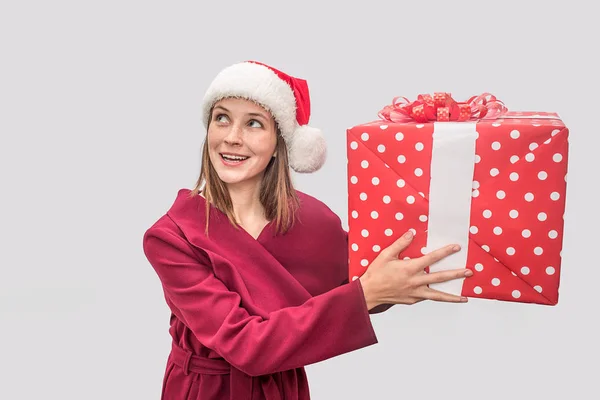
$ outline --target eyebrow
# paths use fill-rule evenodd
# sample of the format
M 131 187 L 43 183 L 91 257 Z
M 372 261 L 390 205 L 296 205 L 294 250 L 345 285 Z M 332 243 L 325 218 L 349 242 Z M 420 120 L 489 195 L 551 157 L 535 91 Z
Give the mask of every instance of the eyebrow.
M 227 112 L 229 112 L 229 110 L 222 106 L 218 105 L 214 107 L 215 110 L 220 108 L 221 109 Z
M 263 114 L 259 113 L 249 113 L 246 115 L 252 116 L 256 116 L 261 117 L 266 120 L 268 120 Z M 219 109 L 221 109 L 227 112 L 231 112 L 228 109 L 220 105 L 218 105 L 214 107 L 214 110 Z
M 253 116 L 257 116 L 262 118 L 266 120 L 268 119 L 262 114 L 260 113 L 249 113 L 246 115 Z

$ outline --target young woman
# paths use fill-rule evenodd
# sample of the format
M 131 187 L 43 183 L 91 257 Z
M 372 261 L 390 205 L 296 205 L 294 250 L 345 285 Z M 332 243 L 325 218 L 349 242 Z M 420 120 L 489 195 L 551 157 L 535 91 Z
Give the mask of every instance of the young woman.
M 410 232 L 383 250 L 359 279 L 348 281 L 348 242 L 340 218 L 319 200 L 293 188 L 289 169 L 306 173 L 318 170 L 326 159 L 326 145 L 320 131 L 307 125 L 311 113 L 307 82 L 260 63 L 251 61 L 235 64 L 220 72 L 211 84 L 204 98 L 203 115 L 207 131 L 199 179 L 195 189 L 180 189 L 173 204 L 143 235 L 143 249 L 162 284 L 165 299 L 171 311 L 170 334 L 173 340 L 163 382 L 162 399 L 306 400 L 311 398 L 304 366 L 378 343 L 368 314 L 383 311 L 395 304 L 412 304 L 426 299 L 460 303 L 467 300 L 430 289 L 427 284 L 469 276 L 470 271 L 464 269 L 426 274 L 424 268 L 459 250 L 455 245 L 439 249 L 418 259 L 402 260 L 397 256 L 412 242 Z

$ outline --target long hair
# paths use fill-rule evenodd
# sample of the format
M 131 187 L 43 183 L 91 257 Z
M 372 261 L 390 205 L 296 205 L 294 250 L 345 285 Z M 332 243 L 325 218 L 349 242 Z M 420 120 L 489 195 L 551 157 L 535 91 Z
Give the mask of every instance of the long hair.
M 299 206 L 299 200 L 292 183 L 289 166 L 287 146 L 277 125 L 276 157 L 272 157 L 265 169 L 260 188 L 260 201 L 264 208 L 267 220 L 275 221 L 276 234 L 284 233 L 293 226 L 297 210 Z M 220 178 L 210 160 L 208 144 L 208 129 L 212 120 L 212 108 L 207 128 L 207 134 L 204 141 L 202 152 L 201 170 L 195 186 L 191 191 L 190 196 L 196 196 L 202 191 L 206 200 L 206 215 L 205 230 L 207 237 L 209 230 L 209 221 L 210 205 L 214 206 L 225 214 L 234 227 L 239 228 L 239 224 L 234 215 L 232 201 L 226 185 Z

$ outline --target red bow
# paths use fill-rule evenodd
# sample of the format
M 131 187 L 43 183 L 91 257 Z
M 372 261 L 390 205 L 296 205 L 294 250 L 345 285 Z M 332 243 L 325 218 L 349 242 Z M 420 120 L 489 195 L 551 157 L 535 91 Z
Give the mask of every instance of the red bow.
M 478 96 L 474 96 L 465 102 L 457 102 L 451 97 L 450 93 L 438 92 L 432 96 L 428 94 L 422 94 L 418 96 L 417 100 L 411 102 L 405 97 L 395 97 L 390 105 L 385 106 L 378 114 L 379 118 L 394 122 L 405 122 L 414 121 L 418 122 L 439 121 L 464 121 L 478 119 L 494 119 L 508 111 L 504 104 L 494 96 L 488 93 L 484 93 Z

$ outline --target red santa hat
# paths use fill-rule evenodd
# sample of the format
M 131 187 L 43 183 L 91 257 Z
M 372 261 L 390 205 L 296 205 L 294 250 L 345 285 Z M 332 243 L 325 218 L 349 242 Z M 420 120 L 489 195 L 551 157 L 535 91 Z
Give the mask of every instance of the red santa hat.
M 310 116 L 310 99 L 308 87 L 306 80 L 293 77 L 265 64 L 255 61 L 246 61 L 229 66 L 221 71 L 214 79 L 207 90 L 203 100 L 203 121 L 207 127 L 212 106 L 219 100 L 229 97 L 245 98 L 259 104 L 272 114 L 279 127 L 288 149 L 289 164 L 294 171 L 308 173 L 316 171 L 321 168 L 325 161 L 327 152 L 326 142 L 321 130 L 307 126 Z

